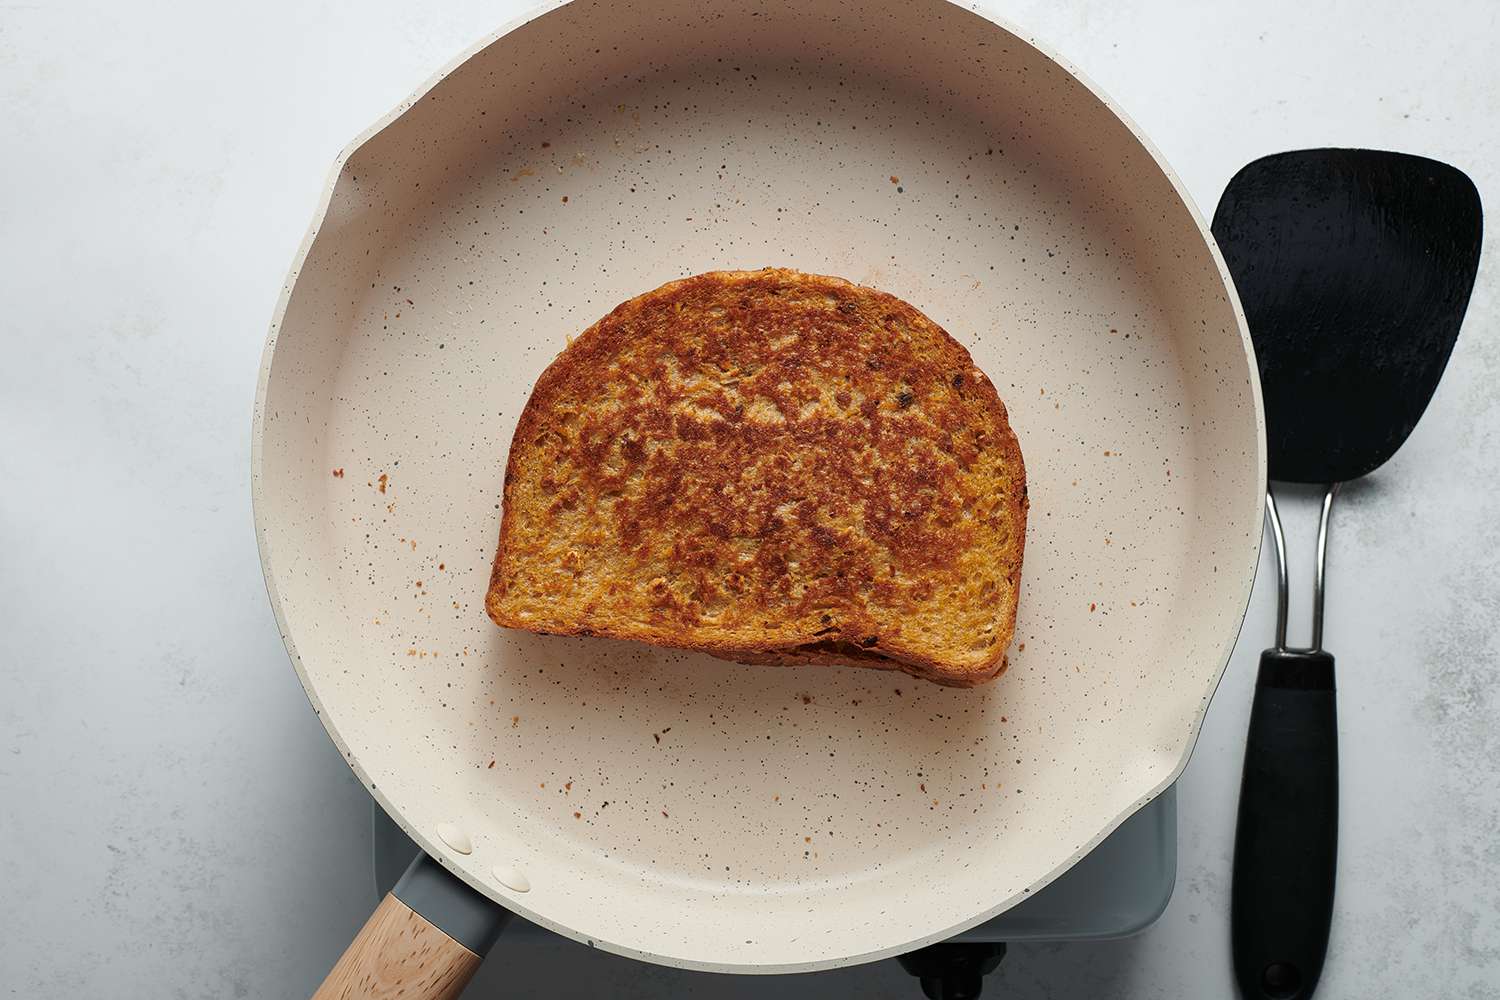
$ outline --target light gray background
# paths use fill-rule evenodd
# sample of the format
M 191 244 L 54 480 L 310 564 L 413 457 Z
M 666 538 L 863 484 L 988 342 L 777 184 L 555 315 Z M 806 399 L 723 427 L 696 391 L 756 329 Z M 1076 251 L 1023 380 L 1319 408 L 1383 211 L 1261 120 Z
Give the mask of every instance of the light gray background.
M 521 10 L 520 3 L 105 3 L 0 3 L 0 663 L 0 987 L 10 996 L 75 998 L 306 997 L 370 911 L 369 805 L 310 712 L 280 644 L 262 586 L 248 506 L 249 421 L 258 360 L 272 305 L 336 151 L 456 53 Z M 1494 691 L 1500 602 L 1500 348 L 1494 247 L 1490 248 L 1453 361 L 1424 421 L 1393 463 L 1341 500 L 1334 526 L 1327 644 L 1339 656 L 1343 802 L 1340 884 L 1324 997 L 1500 995 L 1500 723 Z M 1265 152 L 1314 145 L 1380 146 L 1425 153 L 1460 165 L 1500 207 L 1500 5 L 1492 0 L 1192 3 L 1013 1 L 997 8 L 1083 66 L 1153 136 L 1206 213 L 1236 168 Z M 1181 787 L 1179 888 L 1162 921 L 1143 935 L 1120 943 L 1016 947 L 990 988 L 995 997 L 1228 997 L 1227 889 L 1238 771 L 1255 660 L 1270 636 L 1275 592 L 1264 566 L 1245 631 Z M 733 979 L 635 965 L 561 941 L 500 943 L 472 995 L 779 997 L 914 997 L 915 985 L 891 962 L 799 979 Z M 1291 511 L 1295 577 L 1307 579 L 1312 504 L 1306 498 Z

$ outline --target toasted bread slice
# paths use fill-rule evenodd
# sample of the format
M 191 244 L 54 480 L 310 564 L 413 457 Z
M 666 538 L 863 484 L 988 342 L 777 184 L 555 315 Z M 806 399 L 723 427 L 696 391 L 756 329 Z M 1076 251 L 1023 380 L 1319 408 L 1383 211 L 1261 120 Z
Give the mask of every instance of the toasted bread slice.
M 710 273 L 676 281 L 624 303 L 576 339 L 541 375 L 517 425 L 505 476 L 500 541 L 485 606 L 500 626 L 556 634 L 605 636 L 697 650 L 744 662 L 848 664 L 896 669 L 943 684 L 969 687 L 1000 674 L 1013 633 L 1025 535 L 1027 495 L 1022 454 L 995 389 L 962 346 L 914 308 L 893 296 L 835 278 L 769 269 Z

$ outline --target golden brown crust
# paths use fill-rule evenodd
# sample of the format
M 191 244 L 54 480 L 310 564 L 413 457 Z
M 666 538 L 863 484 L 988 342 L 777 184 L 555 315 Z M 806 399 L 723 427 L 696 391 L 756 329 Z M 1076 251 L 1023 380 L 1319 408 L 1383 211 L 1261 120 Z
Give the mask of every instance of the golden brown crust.
M 951 687 L 973 687 L 987 682 L 1002 674 L 1008 664 L 1004 656 L 990 674 L 969 673 L 960 674 L 904 662 L 885 656 L 873 656 L 855 649 L 837 648 L 822 650 L 806 647 L 775 652 L 739 651 L 710 652 L 715 657 L 739 664 L 787 666 L 820 665 L 858 666 L 905 673 L 916 678 Z
M 915 309 L 893 296 L 833 278 L 771 268 L 752 272 L 717 272 L 677 281 L 624 303 L 575 340 L 541 375 L 518 423 L 507 466 L 500 543 L 485 604 L 499 625 L 552 633 L 626 638 L 760 662 L 833 662 L 883 666 L 947 684 L 972 685 L 999 675 L 1014 627 L 1027 507 L 1023 461 L 1002 402 L 962 346 Z

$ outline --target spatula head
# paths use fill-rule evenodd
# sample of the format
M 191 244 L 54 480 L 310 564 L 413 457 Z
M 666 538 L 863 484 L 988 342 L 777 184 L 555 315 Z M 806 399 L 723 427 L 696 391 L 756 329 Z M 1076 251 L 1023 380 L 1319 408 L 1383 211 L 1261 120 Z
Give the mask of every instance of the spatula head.
M 1457 337 L 1476 274 L 1482 233 L 1482 203 L 1467 175 L 1447 164 L 1418 156 L 1374 150 L 1318 149 L 1283 153 L 1256 160 L 1235 174 L 1220 200 L 1211 226 L 1235 282 L 1257 353 L 1266 411 L 1270 478 L 1298 482 L 1340 482 L 1366 475 L 1389 459 L 1411 433 L 1436 388 Z

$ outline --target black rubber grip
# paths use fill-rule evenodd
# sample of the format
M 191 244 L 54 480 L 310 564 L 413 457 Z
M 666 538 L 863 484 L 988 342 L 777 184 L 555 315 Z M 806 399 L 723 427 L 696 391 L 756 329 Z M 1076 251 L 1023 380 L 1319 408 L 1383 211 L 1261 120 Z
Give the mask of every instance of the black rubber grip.
M 1338 773 L 1334 662 L 1331 654 L 1268 650 L 1263 653 L 1250 718 L 1235 842 L 1232 899 L 1232 945 L 1236 977 L 1242 996 L 1255 1000 L 1299 1000 L 1312 996 L 1324 963 L 1332 913 L 1337 855 Z

